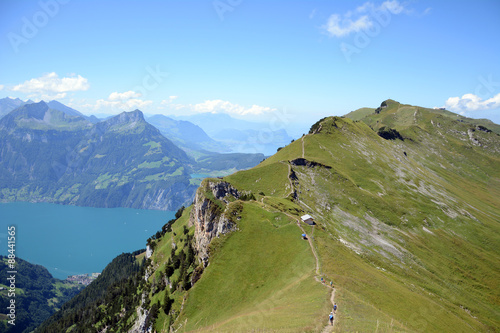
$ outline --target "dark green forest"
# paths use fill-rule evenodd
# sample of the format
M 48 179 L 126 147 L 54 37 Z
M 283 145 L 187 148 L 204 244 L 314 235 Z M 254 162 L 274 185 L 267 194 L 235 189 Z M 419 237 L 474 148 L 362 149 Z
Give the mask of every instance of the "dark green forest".
M 32 264 L 22 259 L 16 258 L 16 266 L 15 283 L 16 287 L 15 298 L 16 311 L 15 326 L 11 325 L 7 323 L 8 318 L 1 314 L 0 331 L 8 333 L 21 332 L 31 332 L 39 325 L 61 307 L 61 305 L 79 293 L 84 287 L 80 285 L 60 280 L 53 278 L 47 269 L 42 266 Z M 8 294 L 7 278 L 9 277 L 8 271 L 12 271 L 7 267 L 7 257 L 0 255 L 0 278 L 1 284 L 5 289 L 0 291 L 0 304 L 1 312 L 5 313 L 11 298 Z

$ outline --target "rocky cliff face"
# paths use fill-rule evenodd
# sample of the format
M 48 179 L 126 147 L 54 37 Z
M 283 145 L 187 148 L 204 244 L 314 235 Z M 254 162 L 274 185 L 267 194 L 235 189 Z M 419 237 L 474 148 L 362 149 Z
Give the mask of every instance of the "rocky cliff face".
M 208 264 L 209 252 L 209 245 L 213 238 L 220 236 L 236 229 L 236 224 L 232 221 L 232 217 L 229 212 L 229 208 L 231 200 L 238 199 L 240 195 L 236 189 L 226 182 L 207 179 L 201 184 L 196 193 L 192 211 L 190 217 L 190 225 L 195 225 L 195 243 L 194 245 L 200 259 L 206 268 Z

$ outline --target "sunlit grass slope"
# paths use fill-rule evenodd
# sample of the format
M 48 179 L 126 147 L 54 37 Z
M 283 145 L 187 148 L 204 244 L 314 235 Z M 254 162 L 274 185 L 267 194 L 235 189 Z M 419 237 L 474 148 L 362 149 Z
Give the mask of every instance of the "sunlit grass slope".
M 294 220 L 281 213 L 269 212 L 256 202 L 244 203 L 242 219 L 238 221 L 238 230 L 218 241 L 209 265 L 201 278 L 190 291 L 179 321 L 187 320 L 184 328 L 187 330 L 237 332 L 255 329 L 294 331 L 313 331 L 319 329 L 324 322 L 324 309 L 328 304 L 328 292 L 326 288 L 315 281 L 313 277 L 315 265 L 315 261 L 308 243 L 300 238 L 301 232 Z
M 177 316 L 172 327 L 180 331 L 250 332 L 254 331 L 298 332 L 320 332 L 325 328 L 327 316 L 331 308 L 329 290 L 316 281 L 321 277 L 334 282 L 335 300 L 339 306 L 334 328 L 335 332 L 456 332 L 497 331 L 500 327 L 500 293 L 497 286 L 500 279 L 500 136 L 479 123 L 455 117 L 450 113 L 401 104 L 388 100 L 383 108 L 354 111 L 347 117 L 328 117 L 313 125 L 310 133 L 296 140 L 252 169 L 238 172 L 223 178 L 240 191 L 250 191 L 256 199 L 242 202 L 243 210 L 236 231 L 213 241 L 210 262 L 199 281 L 187 292 L 175 292 L 176 302 L 174 306 Z M 161 240 L 155 253 L 160 271 L 162 267 L 161 256 L 170 253 L 173 242 L 181 244 L 188 215 L 185 211 L 170 236 Z M 319 275 L 315 271 L 316 262 L 308 242 L 301 239 L 296 220 L 305 213 L 312 215 L 318 225 L 312 227 L 303 225 L 319 258 Z M 168 331 L 171 318 L 161 313 L 155 327 L 159 331 Z M 154 296 L 161 302 L 164 296 L 161 292 Z
M 309 134 L 287 146 L 252 170 L 234 174 L 225 178 L 240 188 L 266 195 L 257 199 L 268 201 L 285 200 L 292 190 L 297 190 L 298 198 L 294 203 L 317 219 L 314 241 L 321 258 L 321 273 L 336 282 L 338 302 L 342 309 L 336 322 L 336 331 L 424 331 L 445 332 L 497 330 L 500 324 L 500 297 L 497 285 L 500 280 L 499 228 L 500 212 L 500 136 L 468 121 L 460 121 L 442 112 L 388 101 L 388 106 L 378 114 L 366 110 L 355 120 L 336 117 L 326 118 L 319 124 L 317 134 Z M 384 126 L 399 131 L 403 139 L 385 140 L 375 133 Z M 302 156 L 309 161 L 319 162 L 322 166 L 300 166 L 289 162 Z M 282 177 L 285 172 L 289 175 L 292 171 L 297 178 L 292 182 Z M 272 192 L 270 184 L 287 191 Z M 267 192 L 259 182 L 258 178 L 266 180 Z

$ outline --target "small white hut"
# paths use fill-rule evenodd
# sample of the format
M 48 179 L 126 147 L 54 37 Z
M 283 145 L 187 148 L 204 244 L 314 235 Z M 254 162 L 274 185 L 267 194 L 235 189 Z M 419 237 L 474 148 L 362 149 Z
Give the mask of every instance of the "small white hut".
M 301 216 L 301 220 L 305 223 L 309 224 L 310 225 L 314 225 L 315 223 L 313 219 L 310 215 L 306 214 L 306 215 Z

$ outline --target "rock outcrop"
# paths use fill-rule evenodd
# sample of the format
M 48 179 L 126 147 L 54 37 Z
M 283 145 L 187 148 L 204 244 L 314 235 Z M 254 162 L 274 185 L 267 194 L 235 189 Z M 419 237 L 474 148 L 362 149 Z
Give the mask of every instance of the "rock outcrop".
M 195 249 L 205 268 L 208 264 L 210 243 L 214 238 L 232 231 L 236 229 L 236 224 L 233 220 L 228 208 L 231 201 L 240 197 L 238 191 L 227 182 L 213 179 L 207 179 L 202 182 L 196 193 L 192 211 L 190 217 L 190 225 L 195 225 L 194 244 Z
M 297 158 L 295 159 L 290 161 L 290 164 L 296 166 L 305 166 L 311 168 L 313 168 L 317 166 L 322 167 L 329 169 L 333 168 L 332 167 L 318 162 L 308 160 L 304 158 Z

